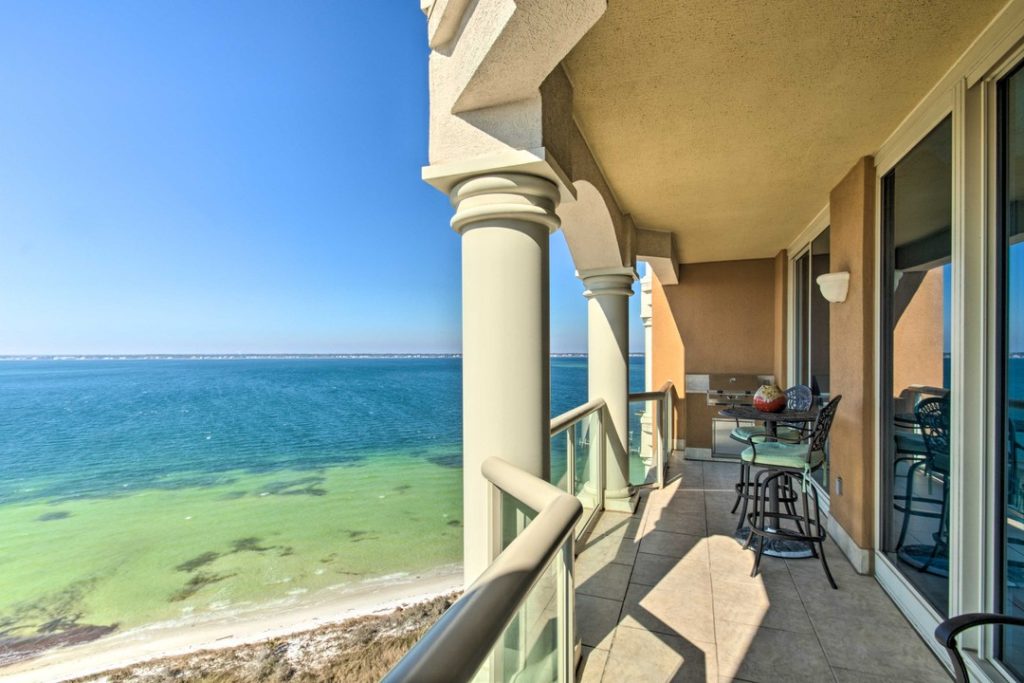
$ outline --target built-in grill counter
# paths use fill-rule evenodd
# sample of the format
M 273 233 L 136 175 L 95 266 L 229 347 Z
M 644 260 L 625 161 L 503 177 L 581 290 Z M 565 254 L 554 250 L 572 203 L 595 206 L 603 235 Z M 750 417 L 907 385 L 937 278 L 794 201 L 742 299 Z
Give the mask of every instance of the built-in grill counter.
M 719 416 L 720 410 L 737 405 L 752 405 L 754 395 L 760 386 L 774 383 L 774 376 L 768 375 L 733 373 L 716 373 L 712 374 L 686 374 L 687 416 L 687 435 L 686 454 L 688 459 L 737 459 L 744 446 L 728 437 L 737 424 L 736 420 Z M 753 423 L 740 421 L 742 427 Z

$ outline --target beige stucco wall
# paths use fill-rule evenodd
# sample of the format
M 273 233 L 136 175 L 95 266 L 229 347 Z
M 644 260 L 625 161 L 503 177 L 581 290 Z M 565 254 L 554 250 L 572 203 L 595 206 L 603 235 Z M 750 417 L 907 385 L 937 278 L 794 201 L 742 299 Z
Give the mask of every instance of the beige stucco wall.
M 893 335 L 893 391 L 895 396 L 899 396 L 902 390 L 912 384 L 941 387 L 943 383 L 943 282 L 942 268 L 934 268 L 925 274 L 896 323 Z M 909 279 L 905 276 L 901 286 Z
M 830 342 L 831 394 L 843 396 L 832 430 L 830 442 L 831 476 L 833 481 L 842 477 L 844 490 L 840 496 L 832 489 L 829 512 L 861 548 L 873 547 L 873 455 L 875 451 L 872 428 L 875 406 L 873 391 L 874 277 L 874 204 L 875 172 L 872 158 L 865 156 L 830 193 L 831 239 L 830 259 L 832 270 L 851 272 L 849 291 L 845 303 L 831 305 Z
M 779 360 L 776 350 L 776 321 L 780 313 L 780 293 L 776 285 L 777 258 L 688 264 L 680 268 L 678 285 L 664 286 L 655 278 L 652 294 L 653 320 L 653 385 L 658 386 L 668 378 L 678 387 L 683 388 L 686 374 L 737 373 L 772 374 Z M 682 439 L 684 434 L 689 447 L 707 448 L 711 446 L 711 417 L 718 411 L 705 405 L 704 394 L 694 396 L 677 406 L 677 435 Z
M 651 337 L 652 357 L 651 375 L 653 389 L 663 385 L 665 381 L 671 380 L 676 388 L 675 423 L 676 439 L 687 439 L 685 412 L 686 408 L 685 379 L 686 350 L 681 337 L 676 331 L 672 308 L 669 303 L 665 288 L 656 276 L 652 274 L 652 291 L 651 295 L 652 317 Z M 678 285 L 671 285 L 668 289 L 674 289 Z

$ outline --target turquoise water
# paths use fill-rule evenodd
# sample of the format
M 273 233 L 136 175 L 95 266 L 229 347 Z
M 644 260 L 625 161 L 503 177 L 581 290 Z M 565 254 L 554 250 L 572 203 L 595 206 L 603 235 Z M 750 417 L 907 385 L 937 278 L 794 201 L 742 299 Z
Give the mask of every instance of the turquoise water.
M 459 563 L 461 558 L 461 378 L 458 358 L 12 361 L 0 363 L 0 613 L 0 662 L 14 658 L 20 643 L 43 634 L 91 634 L 212 613 Z M 555 357 L 552 361 L 552 411 L 556 414 L 586 401 L 586 360 Z M 642 359 L 632 359 L 633 385 L 642 383 Z

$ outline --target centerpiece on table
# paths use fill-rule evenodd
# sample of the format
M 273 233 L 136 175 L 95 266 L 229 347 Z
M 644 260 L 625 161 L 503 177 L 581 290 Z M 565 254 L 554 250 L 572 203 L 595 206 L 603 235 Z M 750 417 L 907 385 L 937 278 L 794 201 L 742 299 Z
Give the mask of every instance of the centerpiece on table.
M 758 411 L 775 413 L 784 410 L 787 404 L 787 398 L 784 392 L 778 387 L 774 385 L 761 385 L 753 397 L 753 405 Z

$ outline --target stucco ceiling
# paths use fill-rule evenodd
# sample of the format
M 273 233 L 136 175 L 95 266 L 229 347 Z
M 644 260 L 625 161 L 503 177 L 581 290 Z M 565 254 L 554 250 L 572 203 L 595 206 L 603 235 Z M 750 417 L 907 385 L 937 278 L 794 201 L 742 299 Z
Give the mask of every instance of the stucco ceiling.
M 768 257 L 785 247 L 828 201 L 828 194 L 860 156 L 871 155 L 1003 6 L 1006 0 L 892 0 L 755 2 L 747 0 L 610 0 L 607 12 L 564 62 L 574 87 L 574 113 L 623 209 L 642 227 L 675 232 L 681 262 Z

